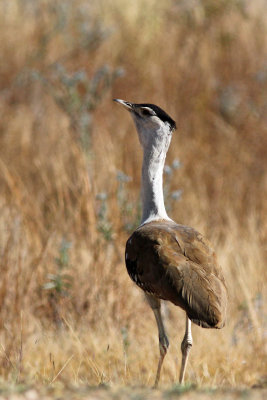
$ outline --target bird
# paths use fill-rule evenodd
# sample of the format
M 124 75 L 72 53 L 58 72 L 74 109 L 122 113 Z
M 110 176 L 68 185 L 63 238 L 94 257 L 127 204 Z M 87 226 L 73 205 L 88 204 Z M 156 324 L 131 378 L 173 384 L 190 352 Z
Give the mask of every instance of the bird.
M 169 346 L 169 342 L 162 317 L 161 306 L 162 300 L 168 301 L 181 308 L 185 311 L 185 332 L 181 345 L 182 358 L 178 383 L 183 384 L 188 358 L 193 342 L 191 330 L 191 322 L 204 328 L 213 328 L 220 329 L 225 325 L 228 296 L 226 284 L 222 270 L 217 261 L 216 255 L 209 241 L 194 228 L 178 224 L 171 219 L 167 214 L 164 202 L 163 187 L 163 173 L 166 155 L 170 145 L 173 133 L 176 129 L 176 123 L 165 111 L 158 106 L 148 103 L 133 103 L 119 99 L 113 99 L 131 114 L 133 119 L 143 151 L 142 176 L 141 181 L 142 215 L 141 224 L 131 235 L 127 241 L 125 251 L 125 261 L 128 274 L 135 284 L 144 291 L 146 299 L 154 314 L 158 330 L 159 340 L 159 358 L 156 373 L 154 387 L 158 387 L 163 361 Z

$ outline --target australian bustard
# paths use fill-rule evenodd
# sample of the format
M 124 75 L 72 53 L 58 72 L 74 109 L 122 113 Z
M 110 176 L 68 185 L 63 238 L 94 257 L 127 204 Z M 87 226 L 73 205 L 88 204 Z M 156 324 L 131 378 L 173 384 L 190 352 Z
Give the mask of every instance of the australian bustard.
M 186 323 L 185 334 L 181 345 L 182 357 L 179 382 L 183 383 L 185 371 L 189 353 L 192 346 L 191 321 L 204 328 L 222 328 L 225 323 L 227 299 L 227 290 L 221 269 L 216 260 L 216 256 L 208 241 L 193 228 L 177 224 L 168 217 L 165 209 L 163 193 L 163 170 L 165 159 L 176 125 L 173 119 L 158 106 L 151 104 L 135 104 L 118 99 L 113 99 L 131 113 L 138 133 L 140 143 L 143 148 L 142 183 L 142 218 L 141 225 L 135 230 L 126 243 L 125 259 L 127 270 L 131 278 L 144 292 L 149 304 L 153 310 L 158 328 L 160 354 L 155 382 L 156 387 L 160 378 L 161 367 L 169 345 L 161 314 L 161 299 L 170 301 L 174 304 L 181 307 L 186 313 Z

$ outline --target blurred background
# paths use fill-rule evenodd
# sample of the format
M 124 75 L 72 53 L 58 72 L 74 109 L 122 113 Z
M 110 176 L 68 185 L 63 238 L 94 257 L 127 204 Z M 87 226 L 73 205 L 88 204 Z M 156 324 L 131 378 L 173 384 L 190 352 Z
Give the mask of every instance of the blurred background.
M 266 380 L 266 349 L 267 315 L 266 307 L 267 167 L 267 52 L 266 0 L 228 0 L 167 0 L 163 2 L 152 0 L 0 0 L 0 259 L 1 269 L 0 292 L 0 373 L 4 381 L 27 382 L 100 383 L 149 385 L 153 383 L 158 355 L 158 339 L 154 318 L 140 291 L 128 278 L 124 264 L 124 247 L 127 238 L 140 221 L 140 175 L 142 156 L 134 126 L 129 116 L 112 102 L 113 97 L 135 102 L 155 103 L 167 111 L 177 123 L 164 174 L 164 189 L 168 214 L 177 222 L 193 226 L 209 238 L 215 248 L 229 286 L 229 309 L 227 325 L 221 332 L 193 327 L 194 344 L 187 371 L 186 381 L 212 386 L 263 385 Z M 162 385 L 177 381 L 180 359 L 180 345 L 184 332 L 184 312 L 168 304 L 164 309 L 171 345 L 162 372 Z

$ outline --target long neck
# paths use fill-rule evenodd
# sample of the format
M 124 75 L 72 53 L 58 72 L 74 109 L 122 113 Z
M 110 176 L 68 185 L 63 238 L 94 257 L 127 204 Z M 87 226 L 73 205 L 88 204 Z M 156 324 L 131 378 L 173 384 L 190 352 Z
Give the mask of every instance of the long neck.
M 166 212 L 164 203 L 163 188 L 163 169 L 165 161 L 166 153 L 148 150 L 145 148 L 144 153 L 142 169 L 142 183 L 141 187 L 142 199 L 142 224 L 153 220 L 164 219 L 169 219 Z

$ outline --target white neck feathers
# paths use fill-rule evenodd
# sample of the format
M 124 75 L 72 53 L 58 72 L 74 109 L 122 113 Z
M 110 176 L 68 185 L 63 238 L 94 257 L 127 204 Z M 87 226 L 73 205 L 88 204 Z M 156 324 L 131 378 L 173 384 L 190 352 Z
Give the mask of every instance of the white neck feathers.
M 142 185 L 141 189 L 142 197 L 142 218 L 141 225 L 151 221 L 156 220 L 163 219 L 170 220 L 166 212 L 164 201 L 163 190 L 163 170 L 166 156 L 166 152 L 159 152 L 156 148 L 151 149 L 144 149 L 144 153 L 142 169 Z

